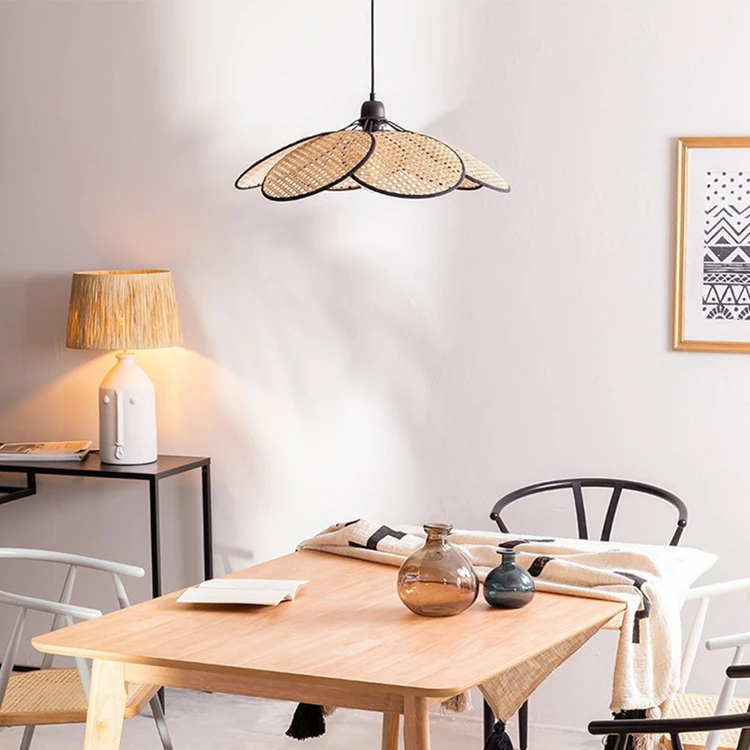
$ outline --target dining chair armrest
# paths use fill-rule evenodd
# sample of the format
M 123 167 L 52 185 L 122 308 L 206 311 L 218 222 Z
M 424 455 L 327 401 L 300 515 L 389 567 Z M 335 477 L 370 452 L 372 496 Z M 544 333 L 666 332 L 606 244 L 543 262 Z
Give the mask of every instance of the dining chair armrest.
M 10 592 L 0 591 L 0 604 L 4 604 L 28 610 L 32 610 L 82 620 L 88 620 L 93 619 L 102 615 L 101 611 L 90 608 L 19 595 Z
M 739 633 L 723 636 L 717 636 L 706 641 L 705 646 L 708 651 L 715 651 L 730 648 L 735 648 L 750 644 L 750 632 Z
M 739 579 L 700 586 L 689 589 L 686 595 L 685 600 L 687 601 L 706 598 L 745 590 L 750 591 L 750 578 Z
M 629 735 L 652 734 L 677 734 L 685 732 L 707 732 L 750 727 L 750 713 L 741 713 L 715 716 L 666 719 L 634 719 L 593 721 L 588 726 L 589 733 L 593 735 Z M 748 674 L 750 676 L 750 667 L 746 667 Z
M 0 559 L 25 560 L 60 563 L 78 567 L 88 568 L 94 570 L 137 578 L 142 578 L 145 574 L 145 570 L 141 567 L 68 553 L 63 553 L 44 550 L 13 548 L 0 548 Z

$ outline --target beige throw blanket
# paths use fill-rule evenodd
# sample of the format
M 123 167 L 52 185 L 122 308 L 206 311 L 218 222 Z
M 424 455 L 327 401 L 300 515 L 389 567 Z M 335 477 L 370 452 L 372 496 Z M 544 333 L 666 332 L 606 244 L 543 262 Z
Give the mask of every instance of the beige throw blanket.
M 639 709 L 646 710 L 648 717 L 660 717 L 678 688 L 681 644 L 680 610 L 689 586 L 716 562 L 716 556 L 695 549 L 548 538 L 487 532 L 455 530 L 449 540 L 468 554 L 481 580 L 499 561 L 499 547 L 512 548 L 520 552 L 516 561 L 534 575 L 536 590 L 624 602 L 626 610 L 621 622 L 611 704 L 612 712 Z M 393 528 L 365 520 L 334 525 L 299 545 L 299 549 L 310 549 L 398 566 L 413 552 L 424 544 L 425 534 L 421 528 L 404 526 Z M 506 722 L 546 677 L 594 634 L 596 628 L 551 650 L 480 687 L 498 718 Z

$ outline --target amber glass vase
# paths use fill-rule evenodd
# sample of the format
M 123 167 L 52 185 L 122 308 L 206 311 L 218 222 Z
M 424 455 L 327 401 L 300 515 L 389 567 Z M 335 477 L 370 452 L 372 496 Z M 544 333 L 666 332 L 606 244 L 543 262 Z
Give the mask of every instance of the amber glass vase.
M 473 604 L 478 594 L 478 580 L 469 558 L 461 551 L 448 542 L 448 537 L 453 527 L 448 524 L 435 524 L 424 525 L 427 536 L 424 547 L 413 553 L 401 566 L 398 577 L 397 588 L 401 601 L 412 611 L 422 616 L 443 617 L 459 614 Z

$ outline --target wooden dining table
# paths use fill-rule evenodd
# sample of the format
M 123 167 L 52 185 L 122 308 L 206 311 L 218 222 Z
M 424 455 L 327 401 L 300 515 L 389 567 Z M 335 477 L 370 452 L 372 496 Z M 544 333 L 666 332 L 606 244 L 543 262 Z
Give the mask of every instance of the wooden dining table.
M 481 598 L 460 616 L 441 618 L 420 617 L 407 610 L 397 597 L 395 567 L 313 551 L 301 551 L 233 573 L 229 578 L 308 579 L 295 600 L 271 607 L 177 603 L 177 592 L 34 638 L 32 643 L 40 652 L 93 659 L 84 750 L 113 750 L 120 746 L 128 682 L 374 711 L 383 714 L 382 750 L 397 750 L 402 719 L 405 750 L 430 750 L 429 707 L 513 669 L 559 643 L 605 624 L 624 610 L 622 603 L 539 592 L 526 608 L 514 610 L 491 609 Z

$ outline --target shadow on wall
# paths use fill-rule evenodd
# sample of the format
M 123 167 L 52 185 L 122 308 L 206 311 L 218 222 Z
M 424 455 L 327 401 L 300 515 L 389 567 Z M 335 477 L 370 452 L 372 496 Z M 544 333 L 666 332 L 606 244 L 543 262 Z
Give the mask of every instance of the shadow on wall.
M 359 220 L 371 210 L 361 196 L 318 197 L 314 206 L 274 206 L 230 188 L 238 167 L 269 144 L 242 143 L 242 154 L 223 154 L 219 126 L 208 117 L 172 121 L 164 55 L 170 15 L 185 12 L 178 4 L 73 2 L 5 3 L 0 6 L 0 48 L 7 64 L 0 66 L 0 95 L 5 113 L 1 121 L 0 251 L 6 272 L 0 293 L 4 325 L 17 327 L 1 348 L 4 381 L 0 395 L 0 424 L 3 434 L 24 435 L 33 425 L 42 430 L 51 409 L 59 413 L 57 438 L 82 429 L 95 435 L 96 413 L 92 396 L 110 361 L 63 348 L 70 274 L 73 270 L 146 266 L 174 270 L 188 351 L 178 355 L 155 352 L 141 358 L 158 386 L 162 452 L 203 453 L 214 456 L 217 553 L 232 567 L 275 551 L 267 531 L 288 522 L 286 544 L 357 508 L 357 490 L 372 507 L 398 506 L 404 496 L 382 500 L 382 492 L 395 483 L 408 495 L 416 485 L 411 453 L 432 440 L 425 417 L 428 374 L 435 362 L 433 319 L 416 312 L 410 289 L 386 267 L 372 261 L 380 243 L 398 240 L 406 209 L 383 209 L 388 218 L 362 237 Z M 77 387 L 88 396 L 73 410 L 61 406 Z M 331 220 L 331 208 L 349 214 L 350 236 L 345 222 Z M 67 377 L 84 358 L 87 372 Z M 389 484 L 386 474 L 397 470 L 405 473 Z M 435 214 L 423 214 L 422 223 L 433 222 Z
M 744 547 L 729 526 L 746 511 L 747 464 L 738 446 L 747 445 L 747 421 L 728 423 L 717 415 L 734 413 L 736 394 L 743 392 L 748 362 L 725 355 L 686 355 L 669 351 L 674 203 L 674 137 L 694 133 L 730 135 L 744 130 L 748 112 L 730 107 L 732 71 L 742 66 L 738 19 L 747 9 L 734 2 L 718 15 L 705 14 L 709 3 L 606 3 L 491 1 L 475 4 L 474 28 L 482 30 L 467 58 L 475 69 L 464 107 L 430 128 L 437 135 L 466 148 L 498 169 L 514 188 L 509 196 L 478 193 L 473 201 L 450 204 L 450 233 L 466 250 L 453 267 L 445 304 L 454 312 L 444 337 L 455 346 L 442 397 L 450 406 L 445 427 L 453 437 L 452 458 L 462 469 L 453 486 L 435 484 L 443 512 L 451 511 L 460 525 L 487 527 L 491 503 L 511 488 L 554 477 L 583 475 L 625 476 L 664 486 L 682 495 L 692 516 L 683 544 L 722 551 L 722 559 L 710 575 L 729 579 L 747 574 Z M 594 641 L 539 689 L 534 722 L 583 727 L 591 718 L 607 716 L 608 668 Z M 743 629 L 740 609 L 730 599 L 717 605 L 713 635 Z M 617 528 L 619 539 L 645 540 L 643 514 L 634 514 Z M 705 691 L 715 692 L 721 664 L 704 670 L 699 657 L 697 674 Z M 519 520 L 524 531 L 537 532 L 539 520 L 530 514 Z M 570 694 L 570 684 L 587 685 L 583 693 Z M 468 502 L 451 504 L 456 491 Z M 558 505 L 542 517 L 549 523 Z
M 0 280 L 0 318 L 3 322 L 3 335 L 0 344 L 0 354 L 6 364 L 0 398 L 0 408 L 7 409 L 44 386 L 67 369 L 67 363 L 61 363 L 61 353 L 64 349 L 68 299 L 70 291 L 70 278 L 68 274 L 40 275 L 18 281 Z M 25 369 L 25 357 L 32 357 L 39 366 L 25 371 L 24 377 L 13 377 L 12 368 Z
M 472 27 L 483 31 L 466 55 L 470 83 L 462 107 L 433 124 L 432 132 L 467 149 L 506 177 L 513 189 L 508 196 L 481 190 L 471 200 L 452 203 L 446 220 L 453 240 L 465 249 L 455 260 L 445 304 L 452 312 L 445 334 L 455 354 L 444 400 L 452 405 L 446 426 L 454 437 L 454 458 L 461 467 L 455 490 L 435 487 L 444 509 L 449 511 L 452 494 L 461 493 L 475 508 L 460 509 L 461 523 L 487 527 L 489 509 L 496 498 L 519 485 L 565 476 L 599 474 L 632 477 L 680 489 L 678 476 L 664 478 L 658 443 L 670 443 L 670 419 L 647 407 L 654 387 L 649 367 L 632 367 L 632 363 L 665 354 L 667 289 L 663 277 L 670 262 L 670 238 L 652 231 L 671 224 L 672 212 L 661 217 L 663 187 L 672 157 L 672 143 L 647 117 L 632 118 L 632 112 L 658 112 L 661 85 L 639 58 L 631 38 L 655 36 L 637 17 L 594 3 L 587 11 L 587 26 L 569 24 L 576 3 L 527 3 L 510 1 L 477 3 L 471 10 Z M 636 81 L 620 89 L 611 85 L 611 72 L 591 60 L 626 60 Z M 623 439 L 623 426 L 638 435 L 659 436 L 655 441 Z M 629 26 L 630 36 L 612 20 L 613 13 Z M 660 300 L 655 311 L 650 299 Z M 641 189 L 627 189 L 637 181 Z

